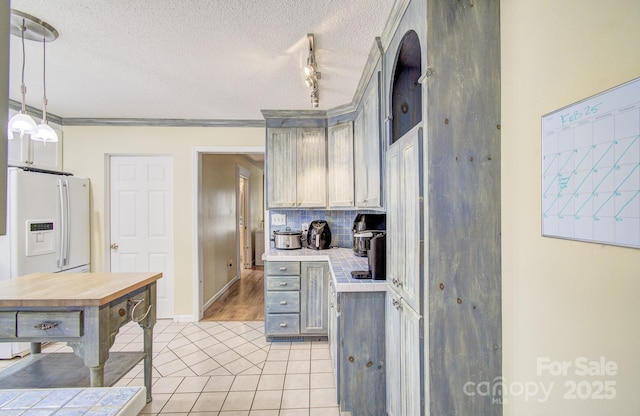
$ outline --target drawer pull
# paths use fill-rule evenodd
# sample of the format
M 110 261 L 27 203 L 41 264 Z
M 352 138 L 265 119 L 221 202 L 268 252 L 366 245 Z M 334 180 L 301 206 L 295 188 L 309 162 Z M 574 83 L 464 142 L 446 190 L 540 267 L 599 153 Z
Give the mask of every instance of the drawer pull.
M 289 284 L 286 282 L 280 282 L 279 285 L 282 286 L 286 286 Z
M 148 309 L 139 317 L 137 319 L 134 314 L 136 309 L 140 304 L 144 302 L 144 299 L 129 299 L 128 302 L 129 304 L 133 304 L 133 307 L 131 308 L 130 315 L 132 321 L 136 323 L 140 323 L 142 320 L 146 318 L 149 313 L 151 309 L 152 305 L 149 305 Z
M 287 267 L 280 267 L 279 270 L 282 271 L 286 271 L 287 269 Z
M 287 305 L 287 301 L 283 300 L 281 302 L 280 300 L 280 305 Z
M 283 328 L 287 327 L 289 325 L 286 323 L 280 323 L 279 326 Z
M 39 330 L 43 330 L 45 331 L 56 327 L 58 324 L 54 322 L 45 322 L 38 324 L 34 325 L 34 328 Z

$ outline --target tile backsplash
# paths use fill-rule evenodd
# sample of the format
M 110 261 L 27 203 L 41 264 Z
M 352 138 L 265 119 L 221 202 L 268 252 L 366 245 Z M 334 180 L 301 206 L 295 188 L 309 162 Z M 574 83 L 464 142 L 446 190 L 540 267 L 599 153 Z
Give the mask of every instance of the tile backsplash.
M 275 230 L 283 230 L 287 227 L 294 231 L 299 231 L 303 230 L 303 224 L 308 224 L 314 220 L 323 220 L 327 221 L 332 237 L 331 242 L 331 246 L 335 246 L 347 248 L 353 248 L 353 243 L 352 232 L 353 222 L 357 214 L 366 214 L 370 213 L 377 214 L 381 213 L 380 211 L 364 210 L 283 210 L 269 210 L 269 221 L 271 233 Z M 273 225 L 273 219 L 274 215 L 286 215 L 286 225 Z M 273 247 L 273 241 L 270 246 Z

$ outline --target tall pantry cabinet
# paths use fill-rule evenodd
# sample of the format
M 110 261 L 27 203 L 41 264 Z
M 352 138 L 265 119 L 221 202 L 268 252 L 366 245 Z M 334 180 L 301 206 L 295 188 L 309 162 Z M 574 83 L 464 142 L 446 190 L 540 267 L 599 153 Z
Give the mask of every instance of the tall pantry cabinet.
M 473 2 L 438 0 L 399 0 L 391 13 L 398 21 L 391 34 L 383 34 L 383 113 L 386 150 L 387 262 L 386 335 L 386 409 L 388 415 L 429 416 L 479 414 L 493 416 L 502 415 L 502 398 L 489 395 L 466 395 L 462 389 L 465 383 L 489 383 L 501 376 L 500 151 L 500 0 Z

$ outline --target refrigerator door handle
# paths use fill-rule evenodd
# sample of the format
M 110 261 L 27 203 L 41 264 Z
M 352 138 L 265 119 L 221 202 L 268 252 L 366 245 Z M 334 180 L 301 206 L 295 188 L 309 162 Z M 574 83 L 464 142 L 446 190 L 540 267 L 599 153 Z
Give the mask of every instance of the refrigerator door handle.
M 60 230 L 60 235 L 58 255 L 57 264 L 58 268 L 63 268 L 64 264 L 65 254 L 65 241 L 66 219 L 65 213 L 66 211 L 64 206 L 65 202 L 65 191 L 62 179 L 58 179 L 57 184 L 59 196 L 60 220 L 59 228 Z
M 70 246 L 70 228 L 71 224 L 70 208 L 70 190 L 68 182 L 65 178 L 63 188 L 64 186 L 65 202 L 65 238 L 64 265 L 67 266 L 69 265 Z

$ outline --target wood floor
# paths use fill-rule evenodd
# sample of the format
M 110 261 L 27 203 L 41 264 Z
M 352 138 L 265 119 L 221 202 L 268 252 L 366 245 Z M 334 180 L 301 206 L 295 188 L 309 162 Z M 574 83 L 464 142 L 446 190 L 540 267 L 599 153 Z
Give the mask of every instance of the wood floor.
M 252 269 L 243 269 L 240 279 L 232 285 L 226 293 L 218 299 L 204 312 L 203 321 L 257 321 L 264 320 L 264 268 L 261 266 L 257 266 Z

